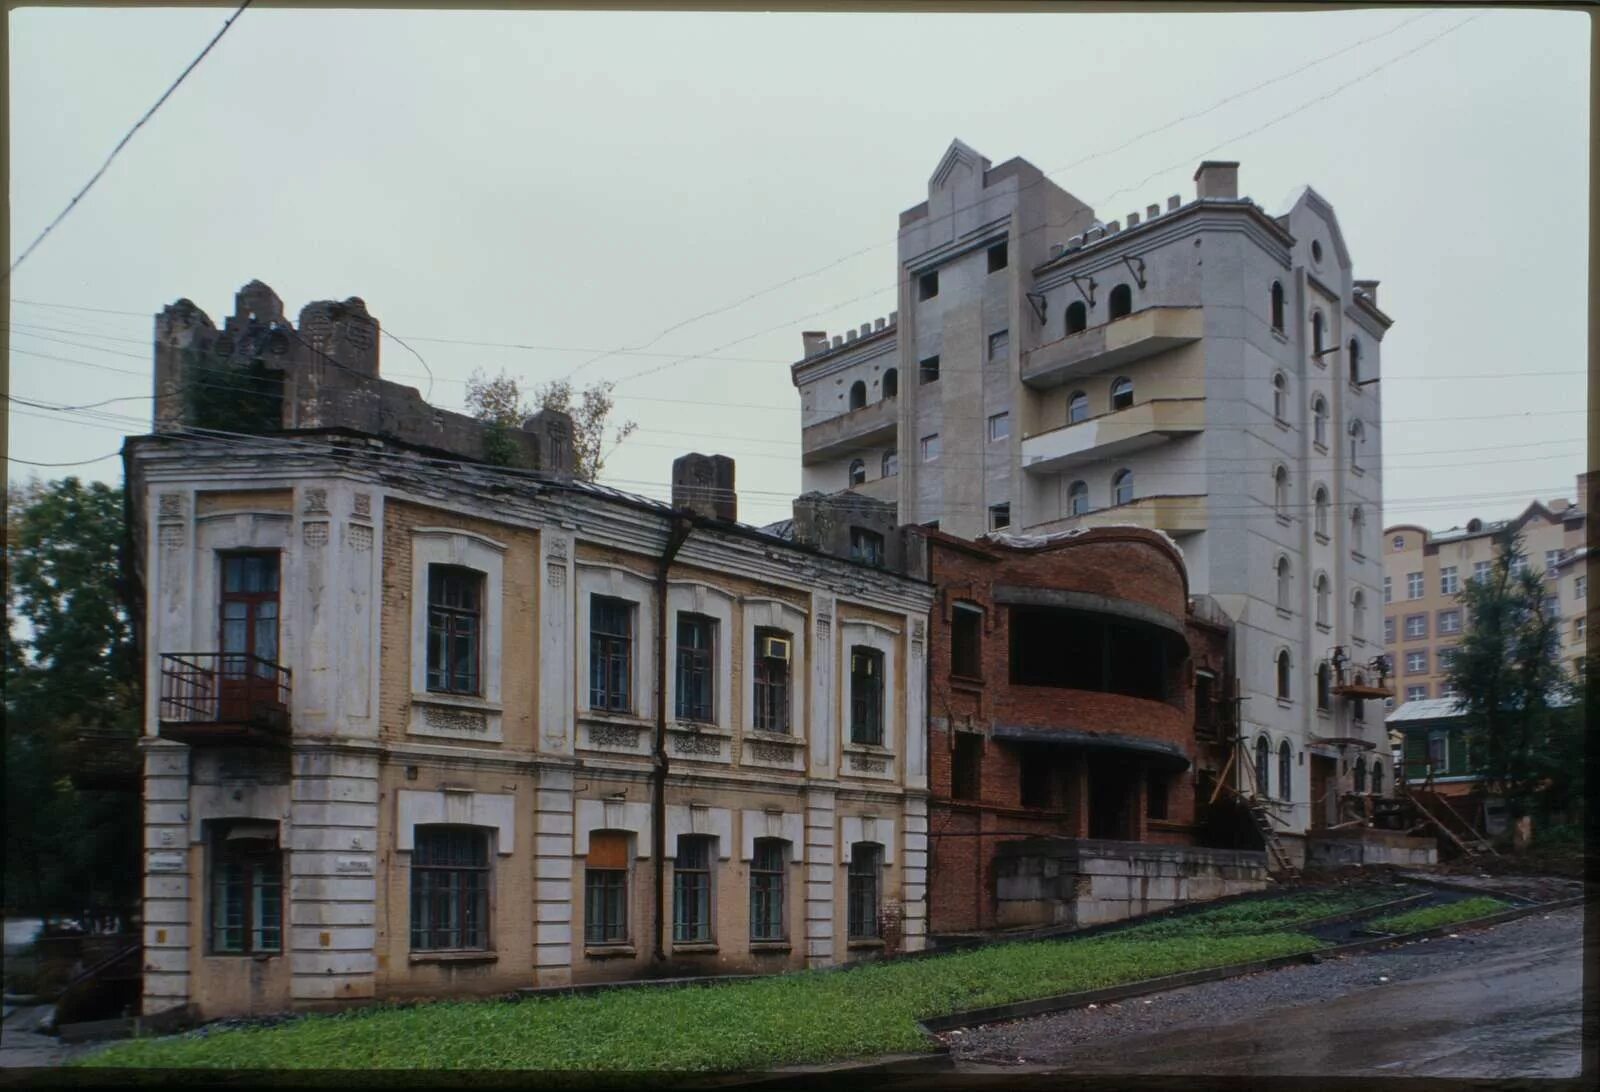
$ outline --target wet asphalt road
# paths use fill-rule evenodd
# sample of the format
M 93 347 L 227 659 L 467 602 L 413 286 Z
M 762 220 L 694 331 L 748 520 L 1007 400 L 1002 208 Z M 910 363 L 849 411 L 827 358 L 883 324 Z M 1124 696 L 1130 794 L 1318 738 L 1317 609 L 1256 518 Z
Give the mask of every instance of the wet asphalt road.
M 1582 1011 L 1581 906 L 1446 939 L 1184 989 L 1109 1006 L 972 1029 L 949 1039 L 959 1072 L 1042 1072 L 1079 1075 L 1330 1076 L 1394 1076 L 1450 1078 L 1571 1078 L 1580 1075 Z

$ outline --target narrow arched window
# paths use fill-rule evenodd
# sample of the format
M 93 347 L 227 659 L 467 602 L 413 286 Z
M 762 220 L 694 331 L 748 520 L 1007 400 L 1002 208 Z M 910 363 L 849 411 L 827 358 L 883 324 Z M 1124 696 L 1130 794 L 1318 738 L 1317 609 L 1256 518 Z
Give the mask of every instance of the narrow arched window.
M 1287 557 L 1280 557 L 1275 565 L 1277 590 L 1277 605 L 1280 610 L 1289 610 L 1291 599 L 1291 566 Z
M 1087 306 L 1082 300 L 1074 302 L 1067 307 L 1065 313 L 1065 333 L 1070 335 L 1085 330 L 1087 326 Z
M 1359 793 L 1366 793 L 1367 771 L 1364 757 L 1357 756 L 1353 768 L 1353 774 L 1354 792 Z
M 1328 493 L 1325 487 L 1318 486 L 1314 496 L 1314 529 L 1316 534 L 1326 537 L 1328 533 L 1329 503 Z
M 1315 584 L 1316 612 L 1316 623 L 1325 626 L 1329 624 L 1330 587 L 1329 579 L 1326 574 L 1318 574 Z
M 1327 444 L 1328 406 L 1326 400 L 1319 394 L 1313 399 L 1312 406 L 1314 429 L 1314 441 L 1317 446 L 1325 449 Z
M 1383 787 L 1383 773 L 1381 763 L 1375 759 L 1372 764 L 1370 776 L 1372 795 L 1381 795 Z
M 1349 378 L 1352 383 L 1357 383 L 1361 382 L 1360 365 L 1360 343 L 1353 337 L 1348 344 L 1349 362 Z
M 1362 638 L 1366 624 L 1366 607 L 1364 593 L 1358 589 L 1352 595 L 1352 635 L 1357 638 Z
M 848 473 L 849 485 L 853 487 L 864 483 L 866 479 L 865 465 L 863 460 L 857 459 L 849 463 Z
M 1292 770 L 1292 748 L 1289 741 L 1285 740 L 1280 743 L 1278 758 L 1279 799 L 1288 802 L 1291 798 Z
M 1071 483 L 1068 489 L 1068 515 L 1073 516 L 1082 515 L 1089 511 L 1089 503 L 1088 488 L 1086 482 L 1079 480 Z
M 1360 452 L 1365 440 L 1365 431 L 1362 422 L 1358 419 L 1353 421 L 1349 427 L 1350 449 L 1350 464 L 1352 469 L 1360 469 Z
M 1291 662 L 1290 655 L 1287 650 L 1283 650 L 1278 653 L 1276 663 L 1277 685 L 1277 697 L 1282 700 L 1289 700 L 1291 696 Z
M 1313 356 L 1319 360 L 1324 347 L 1324 320 L 1321 311 L 1314 311 L 1312 317 L 1312 332 Z
M 1324 663 L 1319 665 L 1316 677 L 1316 693 L 1317 709 L 1324 711 L 1330 710 L 1330 688 L 1331 672 L 1328 664 Z
M 1111 290 L 1108 299 L 1108 315 L 1110 320 L 1114 320 L 1132 313 L 1132 296 L 1131 287 L 1126 284 L 1119 284 Z
M 1256 784 L 1256 790 L 1259 796 L 1265 797 L 1270 795 L 1269 773 L 1270 745 L 1266 737 L 1262 736 L 1256 740 L 1254 769 Z
M 1281 517 L 1287 517 L 1289 513 L 1289 475 L 1286 467 L 1280 465 L 1273 470 L 1273 501 L 1276 514 Z
M 1113 412 L 1133 406 L 1134 390 L 1132 381 L 1126 377 L 1115 379 L 1110 388 L 1110 407 Z
M 1134 481 L 1133 472 L 1129 469 L 1121 469 L 1112 477 L 1112 504 L 1117 505 L 1130 503 L 1133 499 Z
M 1356 553 L 1364 553 L 1364 515 L 1362 509 L 1358 506 L 1353 509 L 1351 516 L 1350 549 Z
M 863 408 L 866 404 L 867 389 L 865 382 L 857 380 L 850 388 L 848 399 L 848 409 L 853 410 Z
M 1089 415 L 1089 401 L 1087 395 L 1081 391 L 1077 391 L 1070 396 L 1067 406 L 1067 424 L 1073 424 L 1085 420 Z
M 1287 423 L 1288 391 L 1288 381 L 1285 375 L 1280 372 L 1273 376 L 1273 415 L 1276 420 Z
M 883 375 L 882 383 L 883 397 L 887 398 L 896 397 L 898 393 L 898 373 L 896 368 L 890 368 Z
M 1274 281 L 1271 286 L 1270 293 L 1270 304 L 1271 324 L 1273 329 L 1279 332 L 1283 332 L 1285 323 L 1284 314 L 1284 291 L 1280 282 Z
M 896 476 L 898 472 L 898 456 L 896 450 L 889 450 L 884 453 L 882 457 L 882 477 L 889 477 Z

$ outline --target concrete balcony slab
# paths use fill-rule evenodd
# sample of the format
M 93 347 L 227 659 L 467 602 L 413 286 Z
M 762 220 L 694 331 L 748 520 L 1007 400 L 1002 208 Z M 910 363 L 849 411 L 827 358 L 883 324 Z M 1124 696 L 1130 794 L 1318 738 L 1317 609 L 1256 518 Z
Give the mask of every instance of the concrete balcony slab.
M 1204 332 L 1204 319 L 1200 307 L 1150 307 L 1104 324 L 1062 337 L 1025 353 L 1021 363 L 1022 382 L 1035 389 L 1049 389 L 1084 376 L 1093 375 L 1200 340 Z

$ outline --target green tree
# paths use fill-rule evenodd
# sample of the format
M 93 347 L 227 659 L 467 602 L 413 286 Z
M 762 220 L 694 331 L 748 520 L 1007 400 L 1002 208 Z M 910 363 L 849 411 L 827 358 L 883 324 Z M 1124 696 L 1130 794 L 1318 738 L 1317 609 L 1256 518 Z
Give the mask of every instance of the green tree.
M 1469 622 L 1455 653 L 1447 676 L 1463 704 L 1477 772 L 1489 790 L 1504 797 L 1512 821 L 1533 813 L 1555 755 L 1560 752 L 1564 723 L 1570 716 L 1570 684 L 1561 667 L 1559 619 L 1546 611 L 1544 575 L 1528 568 L 1520 532 L 1513 531 L 1502 537 L 1491 570 L 1482 578 L 1467 582 L 1458 596 Z
M 542 408 L 567 413 L 574 422 L 574 476 L 587 481 L 597 480 L 611 452 L 638 428 L 636 422 L 626 421 L 617 426 L 608 446 L 606 438 L 609 420 L 614 408 L 614 381 L 600 381 L 578 392 L 568 380 L 553 380 L 536 388 L 531 399 L 524 399 L 519 381 L 503 371 L 491 378 L 476 370 L 468 380 L 466 402 L 469 412 L 492 428 L 485 445 L 492 462 L 508 463 L 515 450 L 506 432 L 519 428 L 524 420 Z
M 121 489 L 71 478 L 7 488 L 5 709 L 6 873 L 8 901 L 28 902 L 40 910 L 130 900 L 136 893 L 139 868 L 138 793 L 76 792 L 66 774 L 67 747 L 79 731 L 114 729 L 134 739 L 139 729 L 137 666 L 131 623 L 118 595 L 124 516 Z

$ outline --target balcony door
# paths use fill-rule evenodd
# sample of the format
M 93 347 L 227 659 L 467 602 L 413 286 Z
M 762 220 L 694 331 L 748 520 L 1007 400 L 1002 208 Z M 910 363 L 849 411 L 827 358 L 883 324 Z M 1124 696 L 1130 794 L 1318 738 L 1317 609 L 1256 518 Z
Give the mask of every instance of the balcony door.
M 278 552 L 239 552 L 222 554 L 222 589 L 220 601 L 221 675 L 219 719 L 224 721 L 247 720 L 262 702 L 277 701 L 275 666 L 278 662 L 279 558 Z

